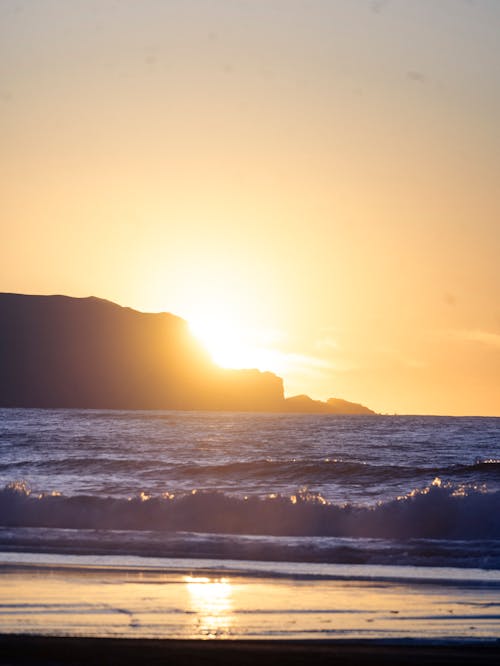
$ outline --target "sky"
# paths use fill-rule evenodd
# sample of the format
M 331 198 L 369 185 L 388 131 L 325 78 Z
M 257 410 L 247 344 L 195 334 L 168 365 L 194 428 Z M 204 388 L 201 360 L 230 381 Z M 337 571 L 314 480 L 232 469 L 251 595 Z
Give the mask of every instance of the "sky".
M 219 362 L 231 367 L 248 366 L 275 371 L 283 377 L 287 396 L 305 392 L 317 400 L 340 396 L 384 413 L 500 416 L 500 83 L 500 3 L 495 0 L 42 0 L 33 2 L 0 1 L 0 291 L 36 294 L 96 295 L 143 311 L 168 311 L 186 318 Z

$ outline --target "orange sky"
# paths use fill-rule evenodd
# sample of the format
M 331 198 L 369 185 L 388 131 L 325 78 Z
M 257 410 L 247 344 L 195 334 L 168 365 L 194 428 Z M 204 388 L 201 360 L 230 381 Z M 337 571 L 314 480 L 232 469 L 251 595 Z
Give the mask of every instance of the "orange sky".
M 304 392 L 316 398 L 341 397 L 363 403 L 380 412 L 500 415 L 500 202 L 497 183 L 500 170 L 500 4 L 495 0 L 470 2 L 455 0 L 331 1 L 323 0 L 185 0 L 157 1 L 39 0 L 35 3 L 11 1 L 0 4 L 0 291 L 94 295 L 147 311 L 167 310 L 185 317 L 227 363 L 266 366 L 284 376 L 287 395 Z

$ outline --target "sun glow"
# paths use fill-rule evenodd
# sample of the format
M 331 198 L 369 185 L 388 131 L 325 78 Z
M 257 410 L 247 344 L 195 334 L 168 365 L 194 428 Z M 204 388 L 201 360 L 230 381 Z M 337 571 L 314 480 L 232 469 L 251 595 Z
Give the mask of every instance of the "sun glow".
M 241 369 L 255 369 L 279 373 L 284 371 L 283 354 L 272 347 L 278 336 L 274 333 L 257 330 L 246 326 L 238 325 L 226 318 L 212 314 L 210 317 L 190 317 L 190 329 L 208 351 L 216 364 L 224 368 Z

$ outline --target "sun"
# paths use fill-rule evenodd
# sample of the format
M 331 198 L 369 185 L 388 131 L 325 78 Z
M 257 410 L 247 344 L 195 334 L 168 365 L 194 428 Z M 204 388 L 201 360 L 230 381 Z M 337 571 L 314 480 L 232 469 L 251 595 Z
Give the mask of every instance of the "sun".
M 254 369 L 277 372 L 282 371 L 282 354 L 277 350 L 272 348 L 272 335 L 265 331 L 260 331 L 238 323 L 227 317 L 211 314 L 211 316 L 198 316 L 190 317 L 189 322 L 190 330 L 209 352 L 214 362 L 223 368 L 240 369 Z

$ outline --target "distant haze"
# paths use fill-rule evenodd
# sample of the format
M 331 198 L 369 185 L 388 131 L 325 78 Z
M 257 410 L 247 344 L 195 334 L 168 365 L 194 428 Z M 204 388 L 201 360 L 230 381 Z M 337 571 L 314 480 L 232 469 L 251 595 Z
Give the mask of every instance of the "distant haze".
M 195 322 L 202 332 L 215 317 L 238 335 L 283 377 L 286 395 L 305 393 L 318 400 L 336 396 L 368 405 L 378 412 L 500 415 L 500 125 L 500 3 L 495 0 L 337 0 L 156 0 L 11 2 L 0 3 L 0 291 L 39 294 L 95 295 L 144 311 L 169 311 Z

